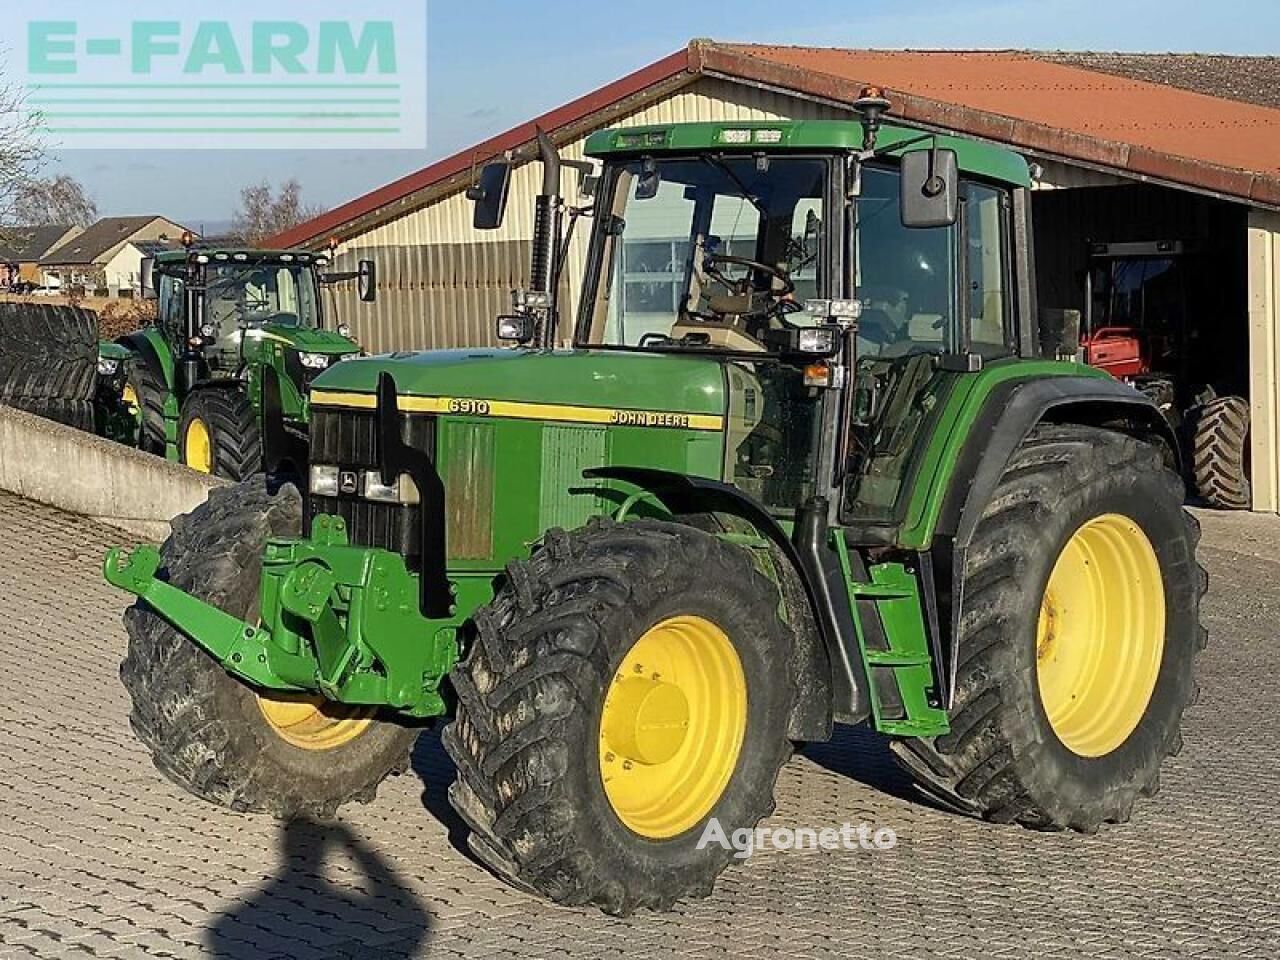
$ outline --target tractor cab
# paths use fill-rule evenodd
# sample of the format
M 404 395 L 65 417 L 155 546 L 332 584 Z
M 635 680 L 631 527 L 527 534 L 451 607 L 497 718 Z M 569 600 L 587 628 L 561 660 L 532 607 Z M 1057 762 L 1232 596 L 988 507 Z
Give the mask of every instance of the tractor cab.
M 280 352 L 281 347 L 292 348 L 303 371 L 315 373 L 357 351 L 344 324 L 326 332 L 322 321 L 321 286 L 332 279 L 322 271 L 329 263 L 327 255 L 298 251 L 271 251 L 236 249 L 193 249 L 162 254 L 154 259 L 150 287 L 158 299 L 158 325 L 166 340 L 195 367 L 192 374 L 199 379 L 234 377 L 263 353 Z
M 604 165 L 589 208 L 595 222 L 576 325 L 546 342 L 570 339 L 575 350 L 701 357 L 724 368 L 730 428 L 723 477 L 789 521 L 806 499 L 826 494 L 823 478 L 838 477 L 842 493 L 832 499 L 832 520 L 863 525 L 891 538 L 907 519 L 906 477 L 917 468 L 934 417 L 959 372 L 976 372 L 1020 353 L 1015 307 L 1030 315 L 1025 270 L 1015 263 L 1015 219 L 1029 182 L 1026 164 L 1010 153 L 976 143 L 883 125 L 874 122 L 715 123 L 605 131 L 591 136 L 585 151 Z M 522 325 L 505 320 L 505 334 L 528 346 L 544 320 Z
M 1189 342 L 1187 270 L 1193 253 L 1182 241 L 1091 243 L 1086 277 L 1085 314 L 1081 343 L 1086 362 L 1134 384 L 1145 391 L 1167 394 L 1167 402 L 1187 405 Z

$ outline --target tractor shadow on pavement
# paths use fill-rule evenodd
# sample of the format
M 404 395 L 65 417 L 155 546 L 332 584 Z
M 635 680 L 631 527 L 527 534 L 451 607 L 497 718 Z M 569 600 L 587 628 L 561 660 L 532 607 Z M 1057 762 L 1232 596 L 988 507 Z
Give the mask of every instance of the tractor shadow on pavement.
M 412 770 L 421 780 L 423 787 L 421 800 L 428 813 L 446 828 L 450 844 L 469 859 L 474 859 L 465 840 L 470 830 L 448 802 L 448 790 L 456 775 L 456 768 L 444 749 L 438 731 L 432 729 L 420 736 L 414 748 L 411 759 Z
M 247 900 L 217 918 L 205 933 L 205 947 L 213 955 L 231 960 L 264 960 L 268 958 L 323 957 L 330 960 L 401 960 L 424 955 L 433 920 L 426 908 L 397 876 L 392 865 L 345 824 L 294 820 L 281 828 L 281 865 L 276 875 Z
M 910 777 L 899 767 L 890 750 L 890 738 L 867 728 L 836 725 L 831 741 L 824 743 L 808 743 L 796 752 L 818 766 L 886 795 L 915 805 L 936 809 L 943 809 L 918 790 Z

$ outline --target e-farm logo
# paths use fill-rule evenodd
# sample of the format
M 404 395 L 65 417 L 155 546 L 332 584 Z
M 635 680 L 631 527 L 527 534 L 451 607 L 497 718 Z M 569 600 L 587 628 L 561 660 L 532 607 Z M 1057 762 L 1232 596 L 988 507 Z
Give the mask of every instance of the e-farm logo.
M 191 7 L 153 0 L 122 4 L 68 0 L 42 0 L 25 20 L 9 73 L 21 77 L 27 89 L 26 108 L 37 116 L 52 144 L 65 148 L 423 149 L 426 145 L 426 0 L 230 0 Z

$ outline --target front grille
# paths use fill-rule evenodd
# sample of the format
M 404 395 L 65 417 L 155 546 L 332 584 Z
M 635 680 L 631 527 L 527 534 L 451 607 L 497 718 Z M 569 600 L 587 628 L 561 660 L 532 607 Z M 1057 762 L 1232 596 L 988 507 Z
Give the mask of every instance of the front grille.
M 321 514 L 339 516 L 345 521 L 351 544 L 384 549 L 403 555 L 413 569 L 421 553 L 420 511 L 418 507 L 371 502 L 355 496 L 325 497 L 309 496 L 308 532 L 312 518 Z M 313 409 L 310 427 L 311 463 L 337 466 L 341 470 L 361 471 L 377 468 L 377 418 L 373 412 L 322 409 Z M 436 448 L 436 422 L 433 416 L 406 415 L 401 417 L 401 434 L 405 443 L 434 457 Z

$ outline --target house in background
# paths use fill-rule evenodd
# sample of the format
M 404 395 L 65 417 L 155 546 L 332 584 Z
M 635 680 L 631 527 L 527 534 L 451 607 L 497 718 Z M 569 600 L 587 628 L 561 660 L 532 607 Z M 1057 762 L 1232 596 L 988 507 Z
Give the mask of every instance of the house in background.
M 42 284 L 40 260 L 82 232 L 82 228 L 68 225 L 32 225 L 0 228 L 0 288 L 12 288 L 20 286 L 36 286 Z
M 87 293 L 106 291 L 107 296 L 132 295 L 140 283 L 141 263 L 144 257 L 143 245 L 157 242 L 178 244 L 186 228 L 161 216 L 104 218 L 42 258 L 39 264 L 47 284 L 68 287 L 83 287 Z

